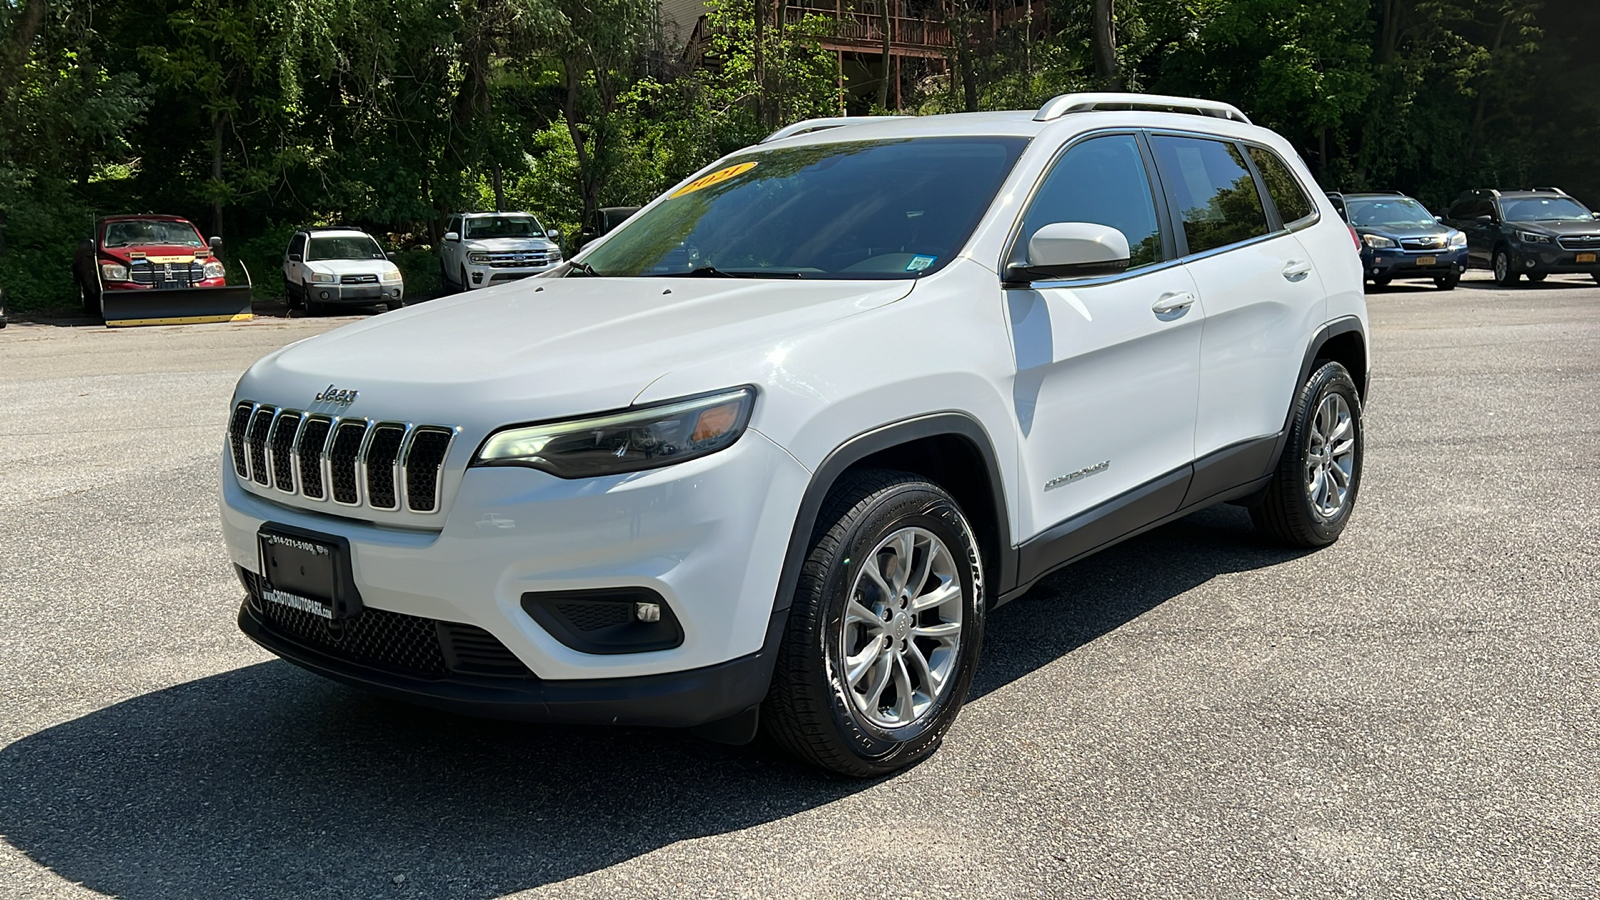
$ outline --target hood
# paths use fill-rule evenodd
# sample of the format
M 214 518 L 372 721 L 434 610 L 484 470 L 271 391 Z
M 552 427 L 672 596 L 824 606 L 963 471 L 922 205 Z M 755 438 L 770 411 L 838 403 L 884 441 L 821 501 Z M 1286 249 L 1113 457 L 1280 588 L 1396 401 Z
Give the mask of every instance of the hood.
M 211 248 L 180 245 L 146 244 L 131 244 L 112 247 L 100 247 L 99 254 L 126 263 L 133 259 L 135 253 L 143 254 L 142 258 L 150 259 L 154 262 L 186 262 L 196 258 L 207 259 L 211 256 Z
M 306 264 L 313 269 L 338 275 L 355 274 L 379 274 L 394 266 L 393 261 L 386 259 L 330 259 L 326 260 L 311 260 Z
M 1361 225 L 1353 226 L 1359 235 L 1371 234 L 1400 239 L 1410 239 L 1434 236 L 1446 237 L 1457 229 L 1449 225 L 1437 222 L 1429 224 L 1397 226 Z
M 465 426 L 478 434 L 501 425 L 600 412 L 628 406 L 650 383 L 677 367 L 785 340 L 804 330 L 898 300 L 910 293 L 915 281 L 819 281 L 700 278 L 534 278 L 387 313 L 289 346 L 257 363 L 240 382 L 239 397 L 304 409 L 326 388 L 358 391 L 357 402 L 329 413 Z M 704 385 L 709 390 L 747 382 L 755 373 L 729 370 L 721 383 Z
M 519 237 L 517 238 L 490 238 L 486 239 L 470 238 L 463 243 L 468 250 L 483 252 L 502 252 L 526 250 L 546 251 L 555 249 L 555 245 L 544 237 Z
M 1600 234 L 1600 220 L 1568 222 L 1556 222 L 1548 221 L 1538 222 L 1509 220 L 1505 223 L 1508 227 L 1536 233 L 1559 236 Z

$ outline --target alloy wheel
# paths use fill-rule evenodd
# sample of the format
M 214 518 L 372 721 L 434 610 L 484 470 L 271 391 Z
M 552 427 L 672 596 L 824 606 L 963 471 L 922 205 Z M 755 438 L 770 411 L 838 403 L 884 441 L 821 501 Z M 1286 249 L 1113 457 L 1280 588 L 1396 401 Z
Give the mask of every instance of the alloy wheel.
M 1351 486 L 1355 456 L 1355 424 L 1345 397 L 1338 393 L 1329 393 L 1321 401 L 1309 428 L 1305 461 L 1305 488 L 1313 510 L 1325 521 L 1337 517 L 1345 507 Z
M 904 527 L 889 534 L 863 561 L 848 598 L 842 631 L 842 672 L 852 704 L 865 719 L 880 728 L 901 728 L 916 721 L 934 707 L 955 679 L 962 632 L 963 590 L 955 557 L 941 539 L 925 528 Z

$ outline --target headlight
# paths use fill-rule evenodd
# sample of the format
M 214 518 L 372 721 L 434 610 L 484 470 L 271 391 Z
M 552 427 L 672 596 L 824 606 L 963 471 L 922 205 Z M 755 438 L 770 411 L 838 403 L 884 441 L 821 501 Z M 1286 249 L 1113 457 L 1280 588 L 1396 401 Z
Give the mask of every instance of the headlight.
M 1450 234 L 1449 239 L 1448 246 L 1453 249 L 1463 248 L 1467 246 L 1467 237 L 1463 232 L 1455 231 Z
M 382 283 L 389 284 L 396 284 L 402 282 L 402 276 L 399 268 L 393 268 L 380 273 L 379 278 Z
M 490 436 L 478 453 L 473 465 L 524 465 L 564 478 L 581 478 L 637 471 L 678 463 L 722 450 L 736 442 L 748 423 L 755 395 L 754 388 L 744 387 L 607 415 L 554 423 L 506 428 Z
M 476 264 L 484 264 L 488 263 L 490 259 L 490 255 L 485 252 L 469 252 L 468 257 L 469 262 Z
M 310 281 L 313 283 L 334 283 L 338 280 L 337 276 L 331 273 L 312 271 L 310 274 Z
M 203 275 L 204 279 L 213 279 L 225 277 L 225 269 L 224 264 L 219 261 L 213 260 L 205 263 Z
M 1526 243 L 1551 243 L 1552 239 L 1549 236 L 1525 231 L 1518 231 L 1517 234 L 1518 239 Z
M 129 269 L 126 265 L 111 263 L 100 263 L 101 280 L 107 282 L 125 282 L 129 280 Z
M 1393 248 L 1398 246 L 1394 240 L 1378 235 L 1368 234 L 1363 236 L 1363 241 L 1368 247 L 1376 249 Z

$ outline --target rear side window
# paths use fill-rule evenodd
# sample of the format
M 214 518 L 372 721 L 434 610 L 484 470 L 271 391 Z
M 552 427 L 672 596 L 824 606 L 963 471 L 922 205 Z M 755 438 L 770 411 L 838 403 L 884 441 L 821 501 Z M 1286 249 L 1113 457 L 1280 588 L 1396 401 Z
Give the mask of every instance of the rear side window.
M 1311 217 L 1314 212 L 1314 206 L 1286 163 L 1271 151 L 1265 148 L 1251 146 L 1248 151 L 1285 226 L 1293 225 Z
M 1190 254 L 1199 253 L 1269 234 L 1268 223 L 1257 186 L 1237 148 L 1231 143 L 1208 139 L 1157 135 L 1150 138 L 1159 169 L 1173 196 Z
M 1130 250 L 1130 269 L 1160 262 L 1165 258 L 1150 180 L 1134 135 L 1114 135 L 1090 139 L 1071 148 L 1054 166 L 1025 215 L 1018 256 L 1025 255 L 1028 240 L 1044 225 L 1060 222 L 1083 222 L 1105 225 L 1118 229 L 1127 238 Z

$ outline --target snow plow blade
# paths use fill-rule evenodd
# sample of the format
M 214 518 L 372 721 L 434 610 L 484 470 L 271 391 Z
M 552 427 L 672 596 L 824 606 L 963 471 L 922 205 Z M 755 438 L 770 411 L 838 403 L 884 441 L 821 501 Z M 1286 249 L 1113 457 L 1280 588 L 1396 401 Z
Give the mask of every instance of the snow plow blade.
M 251 287 L 247 285 L 232 286 L 109 291 L 101 293 L 105 324 L 109 327 L 123 327 L 244 321 L 252 318 Z

